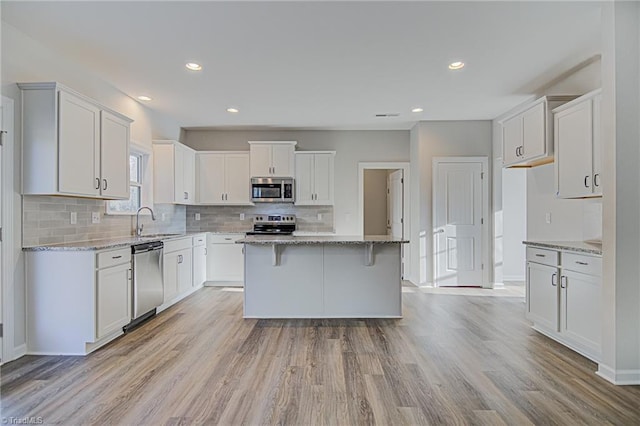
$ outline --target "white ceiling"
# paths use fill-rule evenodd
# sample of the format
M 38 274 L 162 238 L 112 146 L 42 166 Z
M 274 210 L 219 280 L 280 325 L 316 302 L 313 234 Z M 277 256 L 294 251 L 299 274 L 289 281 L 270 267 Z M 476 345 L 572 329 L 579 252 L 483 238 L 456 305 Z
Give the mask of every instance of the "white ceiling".
M 131 97 L 146 93 L 154 99 L 145 105 L 175 118 L 183 127 L 267 127 L 377 129 L 409 129 L 417 120 L 456 120 L 491 119 L 529 98 L 541 81 L 549 81 L 600 51 L 599 6 L 596 2 L 310 2 L 306 1 L 290 2 L 16 2 L 2 1 L 2 20 L 74 61 L 82 64 Z M 189 72 L 183 65 L 192 60 L 205 66 L 201 73 Z M 468 65 L 457 73 L 447 69 L 448 63 L 462 60 Z M 376 113 L 400 113 L 397 118 L 375 118 Z M 239 114 L 231 115 L 225 109 L 231 106 L 241 109 Z M 421 106 L 423 113 L 411 113 L 411 108 Z

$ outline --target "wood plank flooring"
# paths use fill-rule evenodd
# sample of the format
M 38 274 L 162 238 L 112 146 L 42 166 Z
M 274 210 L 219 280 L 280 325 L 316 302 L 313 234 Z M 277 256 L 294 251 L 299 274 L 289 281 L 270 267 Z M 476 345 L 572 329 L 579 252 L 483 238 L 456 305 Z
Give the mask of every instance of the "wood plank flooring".
M 1 418 L 41 417 L 45 424 L 102 424 L 339 425 L 406 425 L 441 424 L 514 425 L 538 424 L 585 425 L 591 424 L 640 425 L 640 387 L 615 387 L 594 374 L 595 364 L 530 329 L 525 317 L 522 297 L 484 297 L 441 294 L 413 289 L 403 295 L 404 319 L 398 320 L 242 320 L 242 292 L 206 287 L 138 329 L 86 357 L 27 356 L 1 367 Z

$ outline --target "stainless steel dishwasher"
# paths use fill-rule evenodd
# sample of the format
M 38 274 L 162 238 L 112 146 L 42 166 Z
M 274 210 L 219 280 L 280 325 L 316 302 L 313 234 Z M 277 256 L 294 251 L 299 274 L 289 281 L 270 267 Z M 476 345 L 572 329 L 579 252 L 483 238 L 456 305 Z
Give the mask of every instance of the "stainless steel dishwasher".
M 138 244 L 132 246 L 133 270 L 132 301 L 132 322 L 123 328 L 125 332 L 139 324 L 156 313 L 156 308 L 162 304 L 164 299 L 164 291 L 162 271 L 162 257 L 164 245 L 162 241 L 152 241 Z

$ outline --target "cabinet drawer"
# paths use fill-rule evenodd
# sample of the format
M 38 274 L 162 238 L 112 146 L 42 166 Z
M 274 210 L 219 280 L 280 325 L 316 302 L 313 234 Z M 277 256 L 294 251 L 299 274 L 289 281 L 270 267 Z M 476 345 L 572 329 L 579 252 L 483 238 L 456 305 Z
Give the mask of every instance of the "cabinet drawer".
M 602 276 L 602 258 L 597 256 L 591 256 L 573 253 L 563 252 L 562 255 L 562 268 L 591 275 L 598 276 Z
M 544 249 L 532 247 L 527 247 L 526 254 L 527 252 L 527 261 L 534 262 L 550 266 L 558 266 L 558 252 L 554 250 Z
M 198 235 L 193 237 L 193 245 L 194 247 L 206 245 L 206 234 L 201 234 L 203 235 Z
M 164 253 L 167 253 L 185 249 L 192 247 L 193 241 L 191 236 L 186 238 L 175 239 L 169 240 L 164 242 Z
M 130 263 L 131 259 L 131 247 L 124 248 L 115 250 L 100 252 L 97 253 L 97 268 L 100 269 L 126 263 Z
M 218 244 L 234 244 L 236 240 L 244 238 L 246 236 L 243 234 L 210 234 L 209 243 Z

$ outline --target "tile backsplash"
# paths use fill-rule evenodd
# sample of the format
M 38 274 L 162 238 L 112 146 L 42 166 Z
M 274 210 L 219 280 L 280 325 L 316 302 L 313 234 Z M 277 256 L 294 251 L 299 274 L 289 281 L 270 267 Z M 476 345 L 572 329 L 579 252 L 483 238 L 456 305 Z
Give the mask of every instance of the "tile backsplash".
M 47 196 L 25 195 L 23 199 L 23 247 L 118 237 L 130 236 L 134 233 L 135 221 L 135 216 L 127 215 L 107 215 L 105 201 L 101 200 L 55 196 Z M 181 206 L 166 204 L 158 204 L 153 206 L 157 221 L 152 221 L 149 215 L 140 215 L 140 222 L 145 225 L 144 234 L 163 233 L 180 233 L 185 232 L 185 206 Z M 92 224 L 91 219 L 92 212 L 98 212 L 100 216 L 100 223 Z M 71 224 L 70 220 L 71 212 L 77 212 L 77 224 Z
M 258 215 L 281 214 L 295 214 L 297 219 L 297 230 L 308 232 L 334 232 L 333 206 L 296 206 L 292 204 L 272 204 L 258 204 L 254 206 L 187 206 L 186 213 L 186 227 L 188 232 L 210 231 L 215 232 L 243 232 L 250 231 L 253 226 L 253 218 Z M 244 221 L 240 219 L 240 213 L 245 215 Z M 200 220 L 195 219 L 196 213 L 200 214 Z

